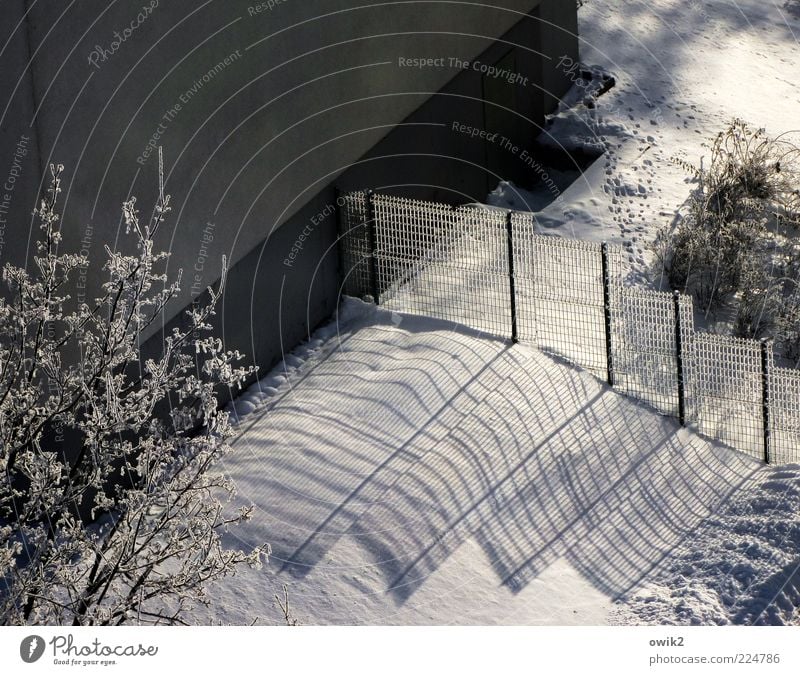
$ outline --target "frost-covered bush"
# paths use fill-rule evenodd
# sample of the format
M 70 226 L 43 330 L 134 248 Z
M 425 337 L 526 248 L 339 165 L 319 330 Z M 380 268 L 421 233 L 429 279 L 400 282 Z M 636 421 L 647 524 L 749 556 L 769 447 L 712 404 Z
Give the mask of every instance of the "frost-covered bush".
M 204 600 L 204 585 L 244 564 L 259 565 L 268 548 L 245 552 L 223 548 L 220 535 L 229 526 L 249 517 L 248 509 L 226 515 L 221 499 L 232 494 L 233 485 L 213 467 L 228 451 L 232 431 L 226 413 L 218 410 L 216 388 L 238 386 L 252 371 L 235 365 L 241 355 L 226 350 L 209 332 L 214 307 L 223 289 L 209 290 L 209 303 L 189 309 L 185 329 L 174 329 L 165 339 L 161 356 L 141 362 L 139 346 L 144 330 L 163 316 L 163 310 L 180 288 L 156 270 L 168 255 L 154 250 L 153 238 L 170 208 L 162 186 L 153 217 L 144 225 L 132 199 L 124 204 L 124 219 L 137 247 L 136 255 L 123 255 L 106 247 L 106 281 L 96 302 L 68 310 L 70 299 L 66 292 L 71 274 L 89 263 L 83 256 L 57 252 L 61 241 L 56 210 L 61 167 L 51 167 L 52 183 L 37 212 L 42 232 L 31 272 L 6 264 L 2 272 L 7 291 L 0 303 L 0 618 L 4 624 L 67 624 L 178 623 L 186 606 Z
M 800 149 L 785 136 L 772 139 L 762 130 L 754 130 L 740 120 L 735 120 L 728 128 L 719 134 L 710 148 L 710 162 L 699 169 L 684 161 L 676 160 L 697 183 L 697 188 L 688 200 L 683 218 L 674 230 L 660 232 L 653 247 L 658 263 L 665 271 L 672 287 L 692 294 L 705 312 L 714 315 L 726 309 L 733 315 L 731 332 L 747 338 L 789 331 L 787 321 L 780 317 L 794 315 L 798 298 L 794 288 L 798 277 L 796 245 L 800 232 Z M 788 345 L 793 340 L 788 334 L 781 341 Z
M 752 254 L 743 256 L 739 273 L 738 286 L 740 290 L 736 305 L 736 313 L 733 324 L 733 334 L 739 337 L 756 338 L 774 335 L 777 318 L 782 306 L 781 297 L 782 285 L 772 277 L 763 263 L 763 255 Z
M 759 243 L 759 235 L 764 229 L 759 225 L 743 226 L 739 223 L 725 224 L 716 219 L 709 219 L 701 226 L 690 219 L 684 219 L 669 239 L 668 252 L 665 256 L 669 281 L 672 287 L 692 294 L 702 309 L 714 311 L 739 289 L 745 259 Z
M 711 147 L 711 160 L 708 169 L 699 172 L 702 190 L 697 215 L 715 214 L 727 222 L 748 221 L 780 215 L 784 221 L 797 226 L 800 222 L 799 182 L 800 172 L 800 150 L 785 134 L 773 139 L 762 129 L 752 129 L 744 121 L 736 119 L 726 130 L 718 135 Z

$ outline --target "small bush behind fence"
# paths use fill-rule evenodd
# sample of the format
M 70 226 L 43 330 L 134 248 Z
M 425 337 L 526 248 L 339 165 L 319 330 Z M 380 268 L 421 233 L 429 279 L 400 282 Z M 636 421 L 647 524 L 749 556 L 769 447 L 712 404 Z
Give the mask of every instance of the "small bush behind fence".
M 624 285 L 625 253 L 621 247 L 537 234 L 534 214 L 469 206 L 459 207 L 355 191 L 340 197 L 340 249 L 344 294 L 370 298 L 391 309 L 447 320 L 515 341 L 524 341 L 602 377 L 620 391 L 695 426 L 697 430 L 767 462 L 782 463 L 800 461 L 800 371 L 775 366 L 771 343 L 702 333 L 694 330 L 692 297 Z

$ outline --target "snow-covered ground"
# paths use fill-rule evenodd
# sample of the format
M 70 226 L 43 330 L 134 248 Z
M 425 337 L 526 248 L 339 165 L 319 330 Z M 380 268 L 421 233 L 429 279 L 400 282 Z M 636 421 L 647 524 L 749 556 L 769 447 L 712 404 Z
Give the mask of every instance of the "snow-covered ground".
M 280 623 L 281 616 L 273 597 L 288 586 L 291 614 L 301 623 L 374 624 L 586 624 L 730 620 L 742 616 L 790 620 L 791 610 L 761 611 L 791 572 L 793 548 L 800 540 L 800 467 L 773 469 L 685 432 L 674 422 L 612 391 L 596 379 L 525 346 L 514 346 L 439 320 L 403 315 L 348 299 L 338 320 L 316 334 L 312 342 L 296 351 L 288 376 L 281 368 L 239 399 L 240 434 L 225 468 L 238 485 L 238 501 L 257 505 L 255 519 L 229 536 L 232 546 L 271 542 L 274 555 L 263 571 L 246 570 L 212 588 L 210 609 L 193 617 L 197 622 Z M 797 581 L 789 581 L 783 595 L 797 606 Z
M 388 624 L 470 623 L 565 624 L 640 623 L 800 623 L 800 466 L 768 467 L 680 429 L 676 422 L 613 392 L 594 378 L 523 346 L 513 346 L 444 322 L 378 310 L 348 300 L 339 317 L 237 402 L 241 433 L 226 468 L 239 487 L 239 501 L 258 505 L 254 521 L 230 534 L 230 545 L 271 542 L 273 557 L 263 571 L 245 571 L 211 589 L 211 608 L 194 616 L 198 622 L 279 623 L 283 619 L 273 597 L 288 586 L 292 615 L 301 623 Z M 671 156 L 699 163 L 707 143 L 736 116 L 775 135 L 796 128 L 800 98 L 800 0 L 655 0 L 646 3 L 588 0 L 579 12 L 583 62 L 615 77 L 616 86 L 587 106 L 585 93 L 576 87 L 552 121 L 554 140 L 577 147 L 601 144 L 607 152 L 555 201 L 536 214 L 541 229 L 570 237 L 623 244 L 641 279 L 648 275 L 647 245 L 659 227 L 671 224 L 693 187 Z M 539 203 L 540 195 L 525 195 L 505 183 L 487 201 L 507 208 Z
M 774 136 L 794 130 L 800 140 L 800 2 L 793 0 L 672 0 L 633 1 L 587 0 L 579 11 L 582 62 L 597 72 L 613 74 L 617 84 L 602 96 L 584 105 L 586 89 L 576 85 L 550 123 L 551 142 L 569 149 L 606 147 L 606 153 L 557 199 L 536 216 L 543 229 L 576 238 L 624 244 L 640 277 L 646 276 L 649 259 L 647 246 L 659 228 L 673 223 L 677 212 L 693 188 L 684 171 L 669 160 L 679 156 L 697 166 L 710 153 L 702 144 L 711 142 L 736 116 Z M 539 200 L 504 183 L 486 200 L 493 205 L 524 209 L 526 202 L 536 211 Z M 577 82 L 580 67 L 573 76 Z
M 732 623 L 750 625 L 800 625 L 800 486 L 800 465 L 760 469 L 745 488 L 734 492 L 694 533 L 672 552 L 663 570 L 644 581 L 618 610 L 615 618 L 621 623 L 671 623 L 710 625 Z

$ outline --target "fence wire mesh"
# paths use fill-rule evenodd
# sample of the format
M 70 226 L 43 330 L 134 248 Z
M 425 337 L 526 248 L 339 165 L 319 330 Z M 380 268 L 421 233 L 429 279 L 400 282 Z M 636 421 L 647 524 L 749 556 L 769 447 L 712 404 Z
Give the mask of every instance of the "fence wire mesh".
M 534 215 L 471 206 L 456 208 L 447 205 L 359 192 L 340 197 L 340 234 L 343 293 L 363 298 L 371 296 L 390 309 L 442 319 L 505 338 L 514 336 L 512 316 L 516 317 L 516 337 L 604 378 L 611 373 L 615 388 L 669 415 L 679 416 L 702 432 L 753 456 L 780 463 L 800 460 L 800 371 L 774 367 L 772 348 L 763 351 L 760 342 L 695 332 L 691 297 L 624 286 L 625 252 L 619 247 L 538 234 Z
M 338 196 L 337 200 L 339 216 L 339 246 L 342 283 L 342 294 L 362 299 L 371 294 L 369 261 L 371 254 L 368 236 L 368 229 L 366 207 L 366 196 L 364 192 L 354 192 Z
M 604 323 L 604 292 L 601 248 L 600 244 L 537 234 L 535 220 L 531 214 L 514 213 L 512 217 L 519 330 L 520 339 L 534 344 L 543 351 L 555 354 L 602 377 L 607 374 L 607 350 Z M 612 249 L 613 270 L 619 270 L 620 251 Z M 613 284 L 618 285 L 618 275 L 614 274 Z
M 772 432 L 771 437 L 771 461 L 779 464 L 799 461 L 800 455 L 800 373 L 797 369 L 774 368 L 771 373 L 769 384 L 770 411 Z
M 508 247 L 504 216 L 472 208 L 454 209 L 447 205 L 422 203 L 394 197 L 376 196 L 374 200 L 377 245 L 376 252 L 381 301 L 386 307 L 399 311 L 425 315 L 466 325 L 481 331 L 507 337 L 510 333 L 511 318 L 509 288 Z
M 692 415 L 702 433 L 719 439 L 755 457 L 764 457 L 763 392 L 763 380 L 761 364 L 761 344 L 757 341 L 717 335 L 698 333 L 694 336 L 691 353 L 692 375 L 689 381 Z
M 674 295 L 657 291 L 616 286 L 612 302 L 612 343 L 614 386 L 622 392 L 646 402 L 661 412 L 674 416 L 679 416 L 680 385 L 679 378 L 678 349 L 680 345 L 684 357 L 682 361 L 684 388 L 687 380 L 691 377 L 687 356 L 691 348 L 693 329 L 693 304 L 689 296 L 679 296 L 677 303 Z M 681 332 L 678 340 L 678 326 Z

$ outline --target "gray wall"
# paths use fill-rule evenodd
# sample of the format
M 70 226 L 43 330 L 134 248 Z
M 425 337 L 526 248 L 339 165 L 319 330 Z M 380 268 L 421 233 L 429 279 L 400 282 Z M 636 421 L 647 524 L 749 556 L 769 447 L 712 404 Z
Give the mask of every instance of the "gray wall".
M 120 220 L 120 204 L 129 194 L 137 194 L 142 215 L 150 214 L 157 189 L 157 155 L 147 145 L 163 145 L 173 212 L 158 244 L 171 251 L 170 272 L 184 268 L 184 292 L 171 311 L 173 317 L 206 285 L 218 279 L 220 256 L 225 253 L 234 265 L 221 314 L 226 340 L 267 367 L 335 309 L 338 271 L 335 250 L 335 219 L 330 214 L 334 182 L 346 189 L 370 186 L 452 201 L 480 200 L 497 179 L 484 170 L 495 147 L 451 130 L 453 121 L 484 129 L 486 78 L 476 71 L 451 68 L 450 57 L 492 65 L 513 49 L 515 67 L 529 82 L 511 85 L 516 113 L 494 115 L 521 144 L 534 139 L 542 117 L 569 85 L 555 67 L 560 54 L 577 55 L 575 4 L 561 0 L 499 0 L 490 5 L 431 2 L 379 5 L 366 0 L 286 0 L 275 4 L 240 1 L 178 2 L 163 0 L 40 0 L 34 4 L 11 0 L 5 4 L 4 40 L 20 22 L 1 58 L 3 89 L 13 92 L 0 128 L 1 173 L 11 168 L 21 136 L 32 136 L 9 211 L 2 260 L 27 261 L 32 249 L 30 215 L 48 161 L 66 164 L 62 210 L 67 241 L 91 255 L 96 264 L 86 271 L 86 287 L 98 287 L 103 244 L 125 248 L 129 243 Z M 500 173 L 524 183 L 524 167 L 511 155 Z M 402 67 L 398 58 L 442 58 L 445 62 L 422 68 Z M 142 20 L 137 16 L 145 5 L 154 9 Z M 294 249 L 292 265 L 283 264 Z
M 40 160 L 38 154 L 38 137 L 33 119 L 35 109 L 34 102 L 27 26 L 24 21 L 20 23 L 25 11 L 25 0 L 8 0 L 2 6 L 3 20 L 0 24 L 0 80 L 2 94 L 0 98 L 0 264 L 11 259 L 18 263 L 25 259 L 24 252 L 28 246 L 30 214 L 36 202 L 40 178 Z

